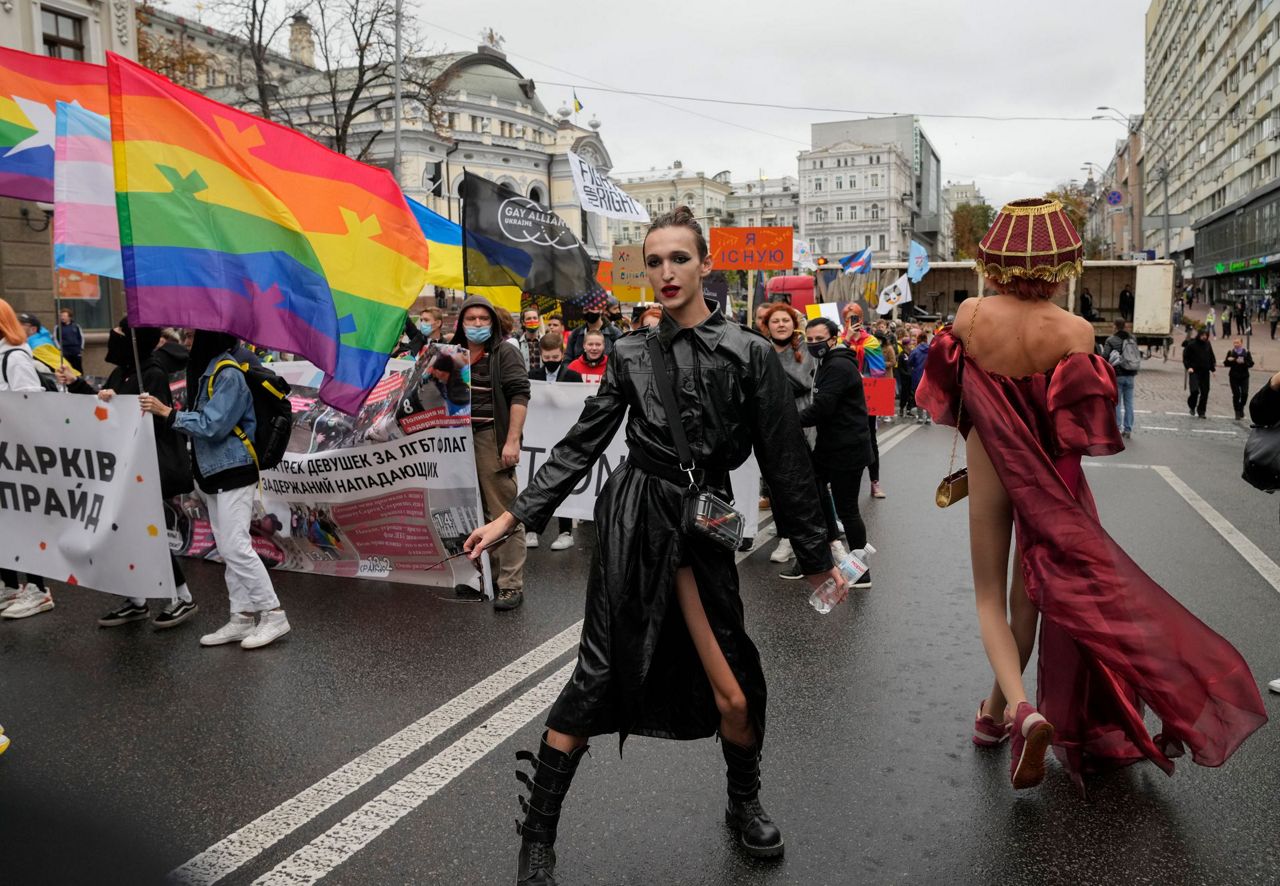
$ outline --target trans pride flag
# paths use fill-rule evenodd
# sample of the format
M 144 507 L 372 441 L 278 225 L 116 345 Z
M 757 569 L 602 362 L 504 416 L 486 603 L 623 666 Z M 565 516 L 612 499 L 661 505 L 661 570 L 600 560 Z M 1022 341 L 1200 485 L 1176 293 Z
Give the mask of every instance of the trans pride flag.
M 115 200 L 110 123 L 108 118 L 59 100 L 56 113 L 55 170 L 54 258 L 57 267 L 119 279 L 123 277 L 118 223 Z
M 99 114 L 108 114 L 108 100 L 105 68 L 97 65 L 56 59 L 0 47 L 0 196 L 47 202 L 54 202 L 54 166 L 55 108 L 58 101 L 73 103 Z
M 130 323 L 151 326 L 175 325 L 228 332 L 259 345 L 305 356 L 327 374 L 319 396 L 343 412 L 355 413 L 383 374 L 387 357 L 403 331 L 406 312 L 426 283 L 429 247 L 391 174 L 331 151 L 301 133 L 236 110 L 178 86 L 125 58 L 107 55 L 117 204 Z

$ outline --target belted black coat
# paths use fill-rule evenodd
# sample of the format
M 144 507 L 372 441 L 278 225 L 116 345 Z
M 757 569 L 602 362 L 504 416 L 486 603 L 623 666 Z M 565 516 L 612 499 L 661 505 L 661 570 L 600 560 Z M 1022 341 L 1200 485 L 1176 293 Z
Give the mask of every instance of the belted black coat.
M 753 450 L 770 489 L 779 536 L 790 538 L 802 570 L 809 574 L 827 571 L 832 565 L 810 460 L 788 381 L 771 345 L 728 321 L 714 305 L 710 318 L 685 330 L 665 315 L 654 332 L 637 331 L 618 339 L 597 394 L 589 399 L 576 423 L 510 510 L 529 530 L 540 531 L 566 496 L 579 484 L 625 421 L 629 458 L 610 476 L 596 502 L 597 541 L 588 582 L 584 625 L 575 672 L 551 710 L 547 725 L 566 734 L 586 736 L 618 732 L 622 742 L 631 732 L 680 740 L 714 735 L 721 719 L 674 593 L 675 573 L 682 566 L 691 566 L 710 626 L 748 701 L 757 736 L 763 740 L 766 688 L 758 651 L 746 633 L 734 554 L 700 537 L 681 533 L 681 507 L 688 482 L 680 476 L 676 451 L 651 363 L 646 335 L 657 335 L 676 387 L 676 397 L 696 465 L 705 472 L 708 485 L 725 489 L 729 472 L 742 464 Z

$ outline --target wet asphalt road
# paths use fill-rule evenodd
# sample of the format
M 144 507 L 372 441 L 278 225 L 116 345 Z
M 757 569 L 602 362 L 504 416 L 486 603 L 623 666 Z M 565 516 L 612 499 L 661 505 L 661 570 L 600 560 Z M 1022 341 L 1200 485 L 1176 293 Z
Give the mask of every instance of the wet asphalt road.
M 1266 726 L 1220 771 L 1181 761 L 1172 780 L 1147 763 L 1089 781 L 1083 798 L 1054 762 L 1043 787 L 1014 795 L 1008 786 L 1007 751 L 977 752 L 968 741 L 973 711 L 991 684 L 973 613 L 964 506 L 941 512 L 932 505 L 932 490 L 945 468 L 950 429 L 925 427 L 906 434 L 883 459 L 887 501 L 865 500 L 876 585 L 824 618 L 806 607 L 804 584 L 776 580 L 770 539 L 740 565 L 748 620 L 771 684 L 762 799 L 787 836 L 786 857 L 774 865 L 747 861 L 737 853 L 722 824 L 723 766 L 716 744 L 630 739 L 621 758 L 614 738 L 602 737 L 585 760 L 566 805 L 558 849 L 563 884 L 1115 883 L 1280 883 L 1280 742 L 1275 724 Z M 108 630 L 94 625 L 106 598 L 84 589 L 54 588 L 58 609 L 28 620 L 0 623 L 0 718 L 14 744 L 0 760 L 0 881 L 7 883 L 148 883 L 191 859 L 573 625 L 580 617 L 588 530 L 579 530 L 579 547 L 567 552 L 531 551 L 527 604 L 506 615 L 435 590 L 274 574 L 295 632 L 265 650 L 200 649 L 197 634 L 222 624 L 225 602 L 220 566 L 193 564 L 189 578 L 202 611 L 194 624 L 156 635 L 144 623 Z M 510 883 L 516 849 L 514 751 L 537 746 L 542 712 L 537 687 L 573 657 L 553 650 L 545 664 L 392 764 L 289 820 L 277 841 L 232 870 L 226 884 L 307 882 L 286 872 L 307 863 L 329 883 Z M 1129 452 L 1086 468 L 1106 525 L 1146 570 L 1241 650 L 1261 683 L 1280 675 L 1280 595 L 1161 475 L 1145 465 L 1165 465 L 1272 560 L 1280 561 L 1278 502 L 1238 480 L 1241 437 L 1192 435 L 1194 420 L 1161 415 L 1162 427 L 1185 423 L 1184 432 L 1138 433 Z M 1264 695 L 1271 717 L 1280 717 L 1280 695 Z M 317 839 L 354 813 L 358 819 L 328 839 Z

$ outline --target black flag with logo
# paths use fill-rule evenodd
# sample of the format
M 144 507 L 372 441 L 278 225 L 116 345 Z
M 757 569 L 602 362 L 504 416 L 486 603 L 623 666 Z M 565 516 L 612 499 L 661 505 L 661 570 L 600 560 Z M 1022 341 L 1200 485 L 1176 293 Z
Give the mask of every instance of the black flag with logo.
M 465 173 L 461 191 L 464 277 L 467 286 L 519 286 L 525 293 L 565 300 L 580 298 L 601 290 L 594 273 L 592 261 L 578 239 L 559 216 L 537 203 L 520 195 L 511 188 L 470 173 Z

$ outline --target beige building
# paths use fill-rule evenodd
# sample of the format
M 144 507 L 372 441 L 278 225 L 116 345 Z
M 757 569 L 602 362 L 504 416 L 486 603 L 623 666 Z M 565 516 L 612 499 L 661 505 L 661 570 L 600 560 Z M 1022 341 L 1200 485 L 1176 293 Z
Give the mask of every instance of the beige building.
M 133 0 L 86 0 L 19 0 L 0 3 L 0 46 L 67 59 L 103 64 L 108 51 L 136 58 L 135 10 Z M 55 277 L 53 272 L 51 206 L 0 197 L 0 294 L 18 311 L 34 312 L 48 327 L 53 325 Z M 98 281 L 99 301 L 75 303 L 76 312 L 86 329 L 107 330 L 123 311 L 123 296 L 118 282 Z
M 670 167 L 615 176 L 613 181 L 645 207 L 652 219 L 680 205 L 688 205 L 705 229 L 728 224 L 728 203 L 733 190 L 728 170 L 709 177 L 704 172 L 686 169 L 678 159 Z M 610 219 L 609 224 L 614 241 L 621 243 L 637 243 L 642 241 L 647 228 L 644 224 Z
M 800 230 L 800 180 L 793 176 L 783 176 L 776 178 L 761 178 L 757 180 L 733 183 L 731 192 L 726 200 L 727 224 L 740 227 L 791 227 L 798 239 Z
M 866 248 L 873 249 L 873 262 L 906 261 L 912 234 L 912 198 L 914 178 L 911 162 L 895 142 L 871 145 L 845 140 L 800 153 L 801 217 L 799 237 L 807 241 L 812 255 L 833 261 Z
M 1114 153 L 1100 179 L 1094 182 L 1091 171 L 1089 180 L 1095 189 L 1095 196 L 1090 208 L 1085 239 L 1097 244 L 1100 257 L 1107 259 L 1120 259 L 1145 250 L 1142 223 L 1144 212 L 1144 190 L 1142 176 L 1145 167 L 1142 142 L 1142 117 L 1136 116 L 1129 123 L 1127 136 L 1117 141 Z M 1115 202 L 1114 194 L 1119 194 L 1119 202 Z

